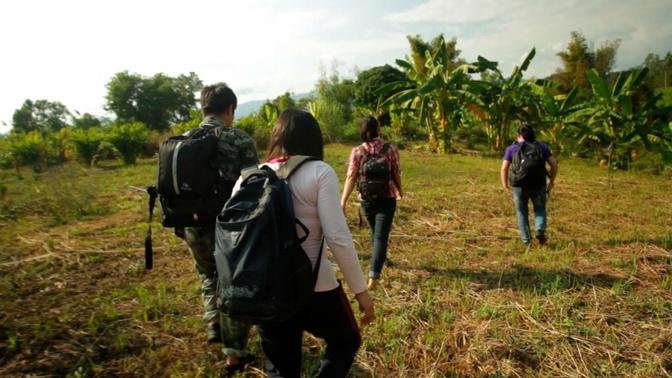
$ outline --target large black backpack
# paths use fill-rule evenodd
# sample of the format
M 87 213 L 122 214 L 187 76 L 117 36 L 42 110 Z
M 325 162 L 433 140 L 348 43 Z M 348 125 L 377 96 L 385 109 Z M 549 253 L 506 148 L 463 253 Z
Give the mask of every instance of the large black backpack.
M 151 269 L 153 264 L 151 240 L 151 223 L 153 210 L 157 196 L 161 205 L 162 215 L 161 222 L 164 227 L 174 227 L 178 230 L 187 227 L 214 227 L 216 217 L 230 195 L 234 183 L 223 179 L 218 167 L 218 145 L 221 128 L 205 124 L 182 135 L 173 136 L 162 142 L 159 148 L 158 173 L 157 185 L 148 187 L 149 198 L 149 215 L 150 223 L 145 241 L 145 264 L 147 269 Z
M 514 187 L 544 187 L 547 173 L 546 168 L 546 159 L 540 144 L 537 142 L 528 142 L 524 141 L 519 145 L 519 149 L 513 156 L 511 166 L 509 172 L 509 184 Z
M 315 287 L 323 245 L 321 245 L 315 270 L 300 244 L 308 237 L 309 230 L 295 218 L 292 199 L 287 180 L 303 163 L 315 159 L 305 156 L 294 156 L 282 165 L 277 173 L 267 166 L 243 170 L 241 187 L 227 202 L 217 218 L 215 236 L 215 256 L 217 276 L 217 304 L 221 311 L 233 318 L 256 323 L 287 320 L 307 305 Z M 303 230 L 300 238 L 297 232 L 297 224 Z
M 390 145 L 386 142 L 378 153 L 369 154 L 364 147 L 360 147 L 363 153 L 363 159 L 360 167 L 357 188 L 363 201 L 373 201 L 389 197 L 389 183 L 391 176 L 390 164 L 387 155 Z

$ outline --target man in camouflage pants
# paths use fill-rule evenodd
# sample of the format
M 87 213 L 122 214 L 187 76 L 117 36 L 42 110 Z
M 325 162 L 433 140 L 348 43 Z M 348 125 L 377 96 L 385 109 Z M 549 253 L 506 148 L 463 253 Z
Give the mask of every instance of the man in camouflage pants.
M 184 231 L 184 238 L 195 260 L 195 267 L 201 281 L 204 307 L 204 320 L 207 324 L 208 343 L 222 342 L 224 346 L 223 351 L 227 357 L 228 371 L 242 368 L 242 362 L 250 355 L 246 348 L 250 325 L 229 318 L 218 311 L 216 300 L 217 273 L 214 255 L 215 243 L 215 224 L 210 227 L 187 227 Z M 199 128 L 216 128 L 215 133 L 219 135 L 219 146 L 217 162 L 221 176 L 232 188 L 242 169 L 259 163 L 253 139 L 242 130 L 231 127 L 237 102 L 234 92 L 224 83 L 218 83 L 202 88 L 200 101 L 204 118 Z

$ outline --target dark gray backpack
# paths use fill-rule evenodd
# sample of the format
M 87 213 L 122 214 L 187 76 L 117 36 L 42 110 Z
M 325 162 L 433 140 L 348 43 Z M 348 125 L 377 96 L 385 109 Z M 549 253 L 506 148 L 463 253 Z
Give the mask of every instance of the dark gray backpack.
M 357 187 L 363 201 L 373 201 L 389 197 L 389 184 L 391 176 L 390 164 L 387 155 L 390 145 L 386 142 L 382 147 L 379 153 L 370 154 L 362 147 L 360 147 L 363 157 L 359 172 Z
M 540 144 L 537 142 L 525 142 L 520 143 L 518 151 L 513 156 L 511 166 L 509 172 L 509 184 L 514 187 L 544 187 L 547 173 L 545 165 L 546 160 Z
M 294 216 L 293 203 L 287 180 L 302 164 L 315 159 L 307 156 L 296 156 L 289 159 L 276 173 L 269 167 L 250 168 L 243 171 L 240 189 L 227 202 L 217 218 L 216 231 L 215 257 L 217 274 L 217 303 L 221 311 L 233 318 L 255 323 L 287 320 L 307 305 L 312 295 L 316 282 L 323 244 L 314 270 L 301 244 L 308 236 L 309 230 Z M 302 230 L 302 237 L 297 234 L 297 224 Z

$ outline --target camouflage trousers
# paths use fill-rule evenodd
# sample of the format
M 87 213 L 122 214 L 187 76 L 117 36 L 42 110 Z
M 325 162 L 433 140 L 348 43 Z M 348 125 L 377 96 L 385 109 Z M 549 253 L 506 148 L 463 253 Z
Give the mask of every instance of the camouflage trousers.
M 185 228 L 185 240 L 194 258 L 196 271 L 201 281 L 201 285 L 204 311 L 203 319 L 207 323 L 214 321 L 219 322 L 221 326 L 224 354 L 231 356 L 240 357 L 248 355 L 247 342 L 251 325 L 247 323 L 234 320 L 219 312 L 216 302 L 216 293 L 217 277 L 214 253 L 215 238 L 214 229 L 194 228 Z

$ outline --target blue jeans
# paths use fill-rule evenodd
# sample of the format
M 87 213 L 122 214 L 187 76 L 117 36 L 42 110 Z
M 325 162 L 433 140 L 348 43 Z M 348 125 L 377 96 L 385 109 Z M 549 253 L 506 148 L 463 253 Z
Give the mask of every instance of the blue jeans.
M 530 243 L 531 239 L 530 229 L 528 217 L 528 203 L 531 199 L 533 206 L 535 217 L 535 226 L 537 234 L 545 232 L 547 223 L 546 204 L 546 187 L 535 188 L 512 187 L 512 192 L 519 230 L 521 239 L 523 243 Z
M 387 259 L 387 251 L 389 236 L 396 207 L 396 198 L 386 198 L 370 202 L 362 201 L 361 205 L 370 227 L 371 236 L 373 247 L 369 277 L 375 279 L 379 278 L 384 264 Z

